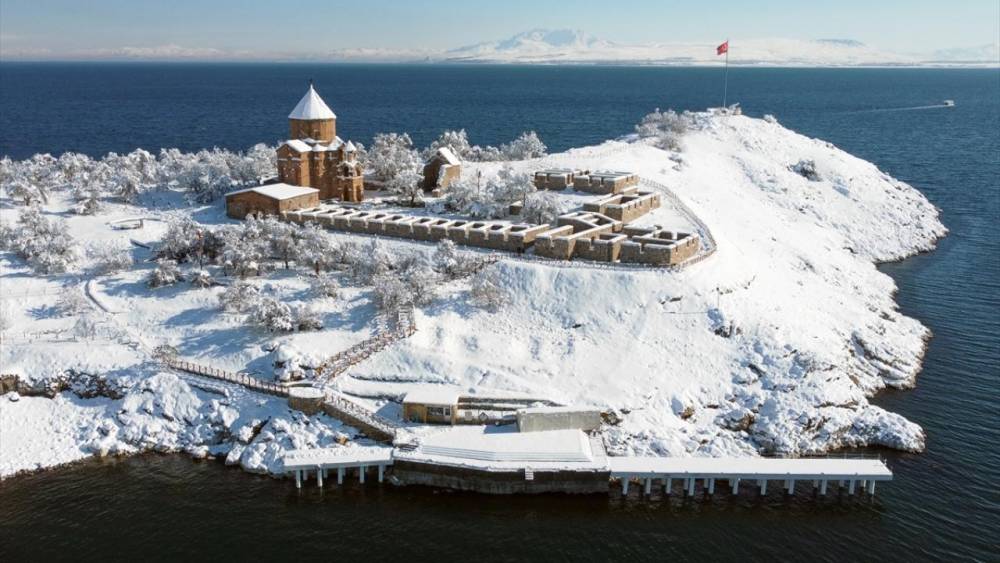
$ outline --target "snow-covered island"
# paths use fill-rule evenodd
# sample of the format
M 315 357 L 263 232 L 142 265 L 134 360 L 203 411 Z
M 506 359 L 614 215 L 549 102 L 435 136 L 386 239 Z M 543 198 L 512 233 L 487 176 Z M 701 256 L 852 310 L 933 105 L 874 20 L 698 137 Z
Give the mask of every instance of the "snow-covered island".
M 717 111 L 680 116 L 657 112 L 631 137 L 546 156 L 529 135 L 500 149 L 469 147 L 461 133 L 444 134 L 439 143 L 463 159 L 462 177 L 451 190 L 411 208 L 423 196 L 412 189 L 420 163 L 406 139 L 381 137 L 358 160 L 389 179 L 362 206 L 395 212 L 515 222 L 508 203 L 520 203 L 535 223 L 578 208 L 592 196 L 571 190 L 535 193 L 530 174 L 543 169 L 627 170 L 642 178 L 642 189 L 660 193 L 664 203 L 636 223 L 690 231 L 710 229 L 715 253 L 685 267 L 661 268 L 546 258 L 320 229 L 277 220 L 239 221 L 227 218 L 220 195 L 274 173 L 273 150 L 259 146 L 245 154 L 217 152 L 112 155 L 97 162 L 77 154 L 2 162 L 0 284 L 3 336 L 0 357 L 0 477 L 99 456 L 156 451 L 216 457 L 254 472 L 279 474 L 284 453 L 308 448 L 382 448 L 340 419 L 290 410 L 287 400 L 170 369 L 164 359 L 176 358 L 282 385 L 320 379 L 333 391 L 420 436 L 435 431 L 403 421 L 401 398 L 410 391 L 448 387 L 474 397 L 542 398 L 553 403 L 597 408 L 605 413 L 599 433 L 610 455 L 721 456 L 815 453 L 863 445 L 922 451 L 925 435 L 917 424 L 868 402 L 879 390 L 914 386 L 929 330 L 896 310 L 894 282 L 875 265 L 930 250 L 946 231 L 935 208 L 917 190 L 829 143 L 799 135 L 776 122 Z M 372 352 L 327 379 L 326 360 L 360 343 L 378 340 L 400 306 L 411 308 L 415 332 L 373 347 Z

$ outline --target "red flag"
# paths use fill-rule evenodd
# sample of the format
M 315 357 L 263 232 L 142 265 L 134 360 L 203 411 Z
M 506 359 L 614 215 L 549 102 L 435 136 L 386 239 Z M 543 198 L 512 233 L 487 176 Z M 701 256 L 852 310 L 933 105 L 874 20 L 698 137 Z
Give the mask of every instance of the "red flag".
M 720 55 L 728 53 L 729 43 L 728 39 L 727 41 L 717 47 L 717 55 Z

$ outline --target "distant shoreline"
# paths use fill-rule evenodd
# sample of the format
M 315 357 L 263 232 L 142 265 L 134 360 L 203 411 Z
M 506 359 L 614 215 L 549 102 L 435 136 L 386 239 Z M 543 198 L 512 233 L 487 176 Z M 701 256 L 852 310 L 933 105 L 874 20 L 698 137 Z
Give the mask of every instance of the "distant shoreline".
M 438 67 L 471 66 L 486 67 L 491 66 L 514 67 L 611 67 L 634 68 L 723 68 L 723 63 L 694 62 L 616 61 L 542 61 L 532 62 L 520 61 L 512 62 L 497 60 L 384 61 L 324 60 L 260 60 L 128 59 L 1 59 L 0 65 L 48 64 L 81 65 L 99 64 L 104 65 L 158 64 L 171 65 L 285 65 L 402 66 L 434 66 Z M 837 65 L 752 62 L 739 62 L 731 61 L 730 66 L 737 69 L 873 69 L 990 70 L 1000 69 L 1000 62 L 930 62 L 915 64 L 849 64 Z

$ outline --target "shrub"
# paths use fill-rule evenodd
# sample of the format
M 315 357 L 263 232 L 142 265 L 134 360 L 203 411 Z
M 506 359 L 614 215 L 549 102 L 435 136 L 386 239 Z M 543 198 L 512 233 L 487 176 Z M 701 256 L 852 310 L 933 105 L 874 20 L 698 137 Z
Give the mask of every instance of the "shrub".
M 543 224 L 550 224 L 555 223 L 558 216 L 566 213 L 567 207 L 563 199 L 551 192 L 537 192 L 529 194 L 525 199 L 521 214 L 523 220 L 530 223 Z
M 495 311 L 500 309 L 510 301 L 510 295 L 500 278 L 499 269 L 495 266 L 483 270 L 473 278 L 470 289 L 470 296 L 474 304 L 484 308 L 490 309 Z
M 168 259 L 161 259 L 157 261 L 157 266 L 150 274 L 147 280 L 149 287 L 156 288 L 171 285 L 183 280 L 183 276 L 176 261 Z
M 679 114 L 672 110 L 661 112 L 658 107 L 654 112 L 647 114 L 635 128 L 640 139 L 652 139 L 654 145 L 665 150 L 682 151 L 681 139 L 688 129 L 692 122 L 692 116 L 687 112 Z
M 810 159 L 803 159 L 790 167 L 792 171 L 811 181 L 821 181 L 821 176 L 817 170 L 815 161 Z

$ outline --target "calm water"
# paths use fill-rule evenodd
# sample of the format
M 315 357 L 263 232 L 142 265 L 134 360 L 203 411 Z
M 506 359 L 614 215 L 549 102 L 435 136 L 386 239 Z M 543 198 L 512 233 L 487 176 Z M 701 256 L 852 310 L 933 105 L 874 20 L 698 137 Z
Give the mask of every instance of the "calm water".
M 936 252 L 882 267 L 897 280 L 902 310 L 926 323 L 935 333 L 916 390 L 883 393 L 876 402 L 921 424 L 928 433 L 928 450 L 919 456 L 886 452 L 898 480 L 880 488 L 874 502 L 782 498 L 774 490 L 767 500 L 720 498 L 710 503 L 628 503 L 601 497 L 493 497 L 378 487 L 295 491 L 293 485 L 178 456 L 155 456 L 82 464 L 0 483 L 0 560 L 179 558 L 333 556 L 348 560 L 423 559 L 534 560 L 680 559 L 905 560 L 999 560 L 1000 546 L 1000 339 L 1000 72 L 993 70 L 819 70 L 737 69 L 730 72 L 730 95 L 754 115 L 773 113 L 788 127 L 831 141 L 921 189 L 940 208 L 951 233 Z M 22 158 L 38 151 L 100 153 L 175 146 L 190 150 L 215 145 L 237 149 L 283 136 L 286 116 L 311 76 L 337 114 L 341 136 L 367 142 L 375 131 L 407 131 L 422 145 L 444 128 L 466 128 L 474 142 L 496 144 L 532 128 L 555 150 L 618 136 L 654 106 L 695 109 L 718 104 L 719 74 L 715 69 L 442 67 L 260 65 L 7 65 L 0 65 L 0 153 Z M 947 99 L 956 100 L 955 109 L 903 110 Z

